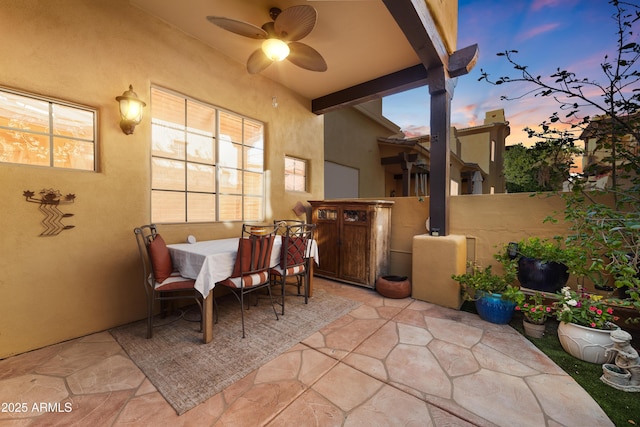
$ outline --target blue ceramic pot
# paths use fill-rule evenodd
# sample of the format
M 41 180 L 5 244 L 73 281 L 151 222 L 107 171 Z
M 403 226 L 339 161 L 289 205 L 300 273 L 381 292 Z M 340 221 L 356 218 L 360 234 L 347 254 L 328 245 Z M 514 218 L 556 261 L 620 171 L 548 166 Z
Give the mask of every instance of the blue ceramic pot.
M 493 294 L 483 293 L 479 299 L 475 301 L 476 308 L 480 317 L 489 322 L 497 324 L 504 324 L 509 323 L 512 318 L 516 304 L 513 301 L 503 300 L 500 294 Z

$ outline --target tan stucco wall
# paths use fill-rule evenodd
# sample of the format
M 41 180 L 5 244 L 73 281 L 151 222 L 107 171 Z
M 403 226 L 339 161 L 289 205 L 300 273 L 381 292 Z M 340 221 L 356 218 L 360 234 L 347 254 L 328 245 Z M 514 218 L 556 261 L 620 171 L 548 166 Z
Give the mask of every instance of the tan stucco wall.
M 203 44 L 121 0 L 12 1 L 0 0 L 0 57 L 4 58 L 0 70 L 0 85 L 92 106 L 99 110 L 99 172 L 93 173 L 6 164 L 0 164 L 0 216 L 3 228 L 0 243 L 0 358 L 109 328 L 142 318 L 146 314 L 139 261 L 133 233 L 133 227 L 150 222 L 150 139 L 149 106 L 145 112 L 146 116 L 133 135 L 126 136 L 120 131 L 116 97 L 132 83 L 140 98 L 148 103 L 150 86 L 156 84 L 255 119 L 265 122 L 266 219 L 295 216 L 291 210 L 296 202 L 323 198 L 323 117 L 310 113 L 310 101 L 259 75 L 248 75 L 244 65 L 230 60 Z M 64 223 L 76 226 L 53 237 L 40 237 L 42 216 L 37 204 L 26 203 L 22 193 L 26 190 L 39 192 L 43 187 L 77 195 L 75 203 L 63 207 L 62 211 L 75 214 Z M 228 237 L 239 234 L 239 223 L 184 225 L 161 225 L 160 230 L 168 242 L 183 241 L 188 233 L 201 239 Z M 284 192 L 283 154 L 309 160 L 309 192 L 288 194 Z M 278 96 L 278 109 L 272 107 L 272 96 Z
M 381 136 L 387 136 L 392 133 L 383 126 L 378 124 L 354 108 L 347 108 L 325 114 L 325 160 L 354 168 L 359 170 L 359 197 L 366 198 L 372 198 L 379 197 L 385 194 L 384 170 L 380 162 L 381 157 L 377 139 Z
M 567 234 L 568 224 L 561 220 L 555 224 L 542 222 L 555 212 L 563 212 L 564 202 L 557 196 L 542 195 L 532 197 L 528 192 L 518 194 L 474 195 L 451 196 L 450 201 L 450 234 L 466 236 L 469 259 L 474 259 L 481 265 L 497 264 L 492 255 L 504 244 L 531 236 L 550 237 Z M 421 203 L 416 197 L 397 198 L 386 198 L 395 202 L 392 211 L 392 226 L 390 274 L 412 276 L 412 264 L 417 259 L 412 250 L 413 237 L 426 233 L 425 222 L 429 215 L 429 197 Z

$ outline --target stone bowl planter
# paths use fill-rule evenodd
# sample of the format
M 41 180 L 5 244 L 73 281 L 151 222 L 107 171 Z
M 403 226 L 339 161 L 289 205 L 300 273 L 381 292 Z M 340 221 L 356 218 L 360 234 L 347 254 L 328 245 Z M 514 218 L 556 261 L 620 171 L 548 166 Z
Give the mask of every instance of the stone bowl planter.
M 607 353 L 606 350 L 613 347 L 613 342 L 610 336 L 612 330 L 607 330 L 590 328 L 572 323 L 560 322 L 557 332 L 560 343 L 563 349 L 571 355 L 581 360 L 591 363 L 598 364 L 611 363 L 615 356 L 614 352 Z
M 388 298 L 399 299 L 409 297 L 411 294 L 411 284 L 406 276 L 394 276 L 390 275 L 388 276 L 380 276 L 377 280 L 375 286 L 376 291 L 383 296 Z

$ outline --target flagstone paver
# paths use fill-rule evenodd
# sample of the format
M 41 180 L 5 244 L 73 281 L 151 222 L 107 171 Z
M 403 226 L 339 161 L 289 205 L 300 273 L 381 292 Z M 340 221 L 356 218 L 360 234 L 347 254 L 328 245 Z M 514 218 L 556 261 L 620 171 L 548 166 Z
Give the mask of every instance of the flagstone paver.
M 396 426 L 581 426 L 613 426 L 605 413 L 578 384 L 527 340 L 507 325 L 495 325 L 482 321 L 476 315 L 406 298 L 397 300 L 385 298 L 370 290 L 316 278 L 315 287 L 362 302 L 361 306 L 312 335 L 271 361 L 196 407 L 179 416 L 121 348 L 108 332 L 102 332 L 0 361 L 0 402 L 43 402 L 48 405 L 43 411 L 35 410 L 19 413 L 0 412 L 0 425 L 157 426 L 319 426 L 323 427 L 373 425 Z M 68 403 L 73 410 L 64 413 Z

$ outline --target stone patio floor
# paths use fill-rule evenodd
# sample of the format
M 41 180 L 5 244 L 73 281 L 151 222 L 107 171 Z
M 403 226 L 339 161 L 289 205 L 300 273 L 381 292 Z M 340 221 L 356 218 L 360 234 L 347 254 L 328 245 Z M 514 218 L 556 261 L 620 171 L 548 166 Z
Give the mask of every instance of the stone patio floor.
M 361 306 L 306 339 L 278 357 L 180 417 L 131 360 L 108 332 L 102 332 L 40 349 L 0 361 L 0 426 L 235 426 L 519 426 L 614 426 L 602 409 L 573 379 L 511 327 L 485 322 L 476 315 L 410 299 L 387 299 L 368 289 L 314 277 L 314 287 L 362 302 Z

